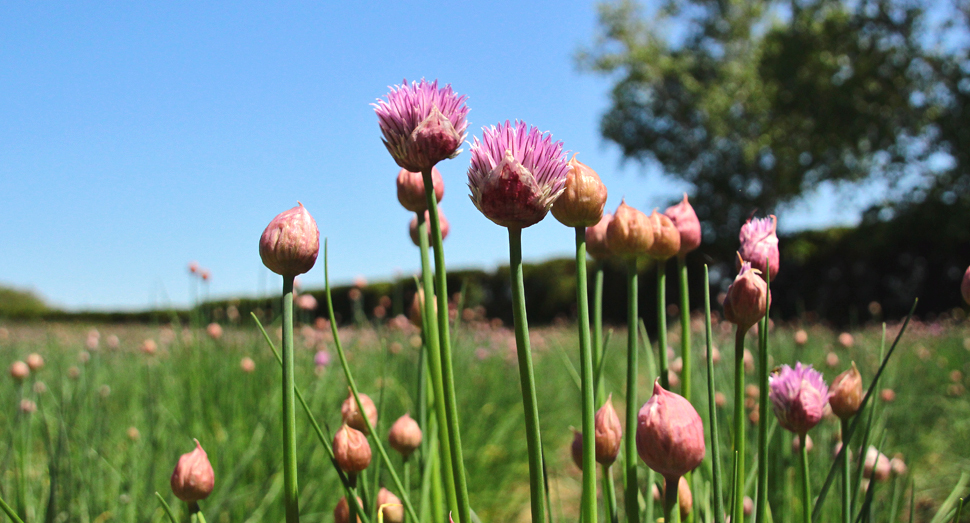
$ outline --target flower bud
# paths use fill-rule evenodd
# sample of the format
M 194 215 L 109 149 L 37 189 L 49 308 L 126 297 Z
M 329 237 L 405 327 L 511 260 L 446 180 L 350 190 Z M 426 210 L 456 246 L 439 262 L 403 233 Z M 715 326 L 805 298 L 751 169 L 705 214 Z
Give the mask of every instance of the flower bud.
M 903 455 L 901 453 L 897 453 L 890 461 L 890 466 L 892 474 L 898 476 L 902 476 L 908 474 L 908 468 L 905 463 L 903 459 Z
M 363 471 L 369 466 L 372 456 L 371 449 L 365 435 L 361 432 L 344 424 L 336 433 L 333 440 L 334 459 L 342 470 L 347 473 L 357 473 Z
M 349 390 L 348 396 L 341 406 L 341 413 L 343 421 L 347 425 L 368 435 L 367 426 L 357 407 L 352 391 Z M 371 426 L 376 428 L 378 416 L 377 410 L 372 400 L 365 394 L 359 393 L 360 402 L 369 421 Z
M 346 497 L 341 497 L 334 509 L 334 523 L 349 523 L 350 517 L 349 503 L 347 502 Z M 357 496 L 357 502 L 359 507 L 363 508 L 363 504 L 360 498 Z M 357 523 L 361 522 L 360 518 L 358 513 L 357 518 Z
M 622 202 L 617 209 L 607 227 L 607 245 L 613 254 L 619 256 L 637 256 L 646 255 L 651 247 L 654 240 L 654 235 L 651 227 L 651 223 L 646 215 Z
M 411 239 L 415 246 L 420 246 L 420 239 L 418 235 L 418 222 L 416 214 L 412 219 L 409 225 L 409 234 Z M 445 217 L 443 212 L 439 209 L 439 218 L 442 240 L 446 239 L 450 231 L 450 226 L 448 221 Z M 429 245 L 432 243 L 432 234 L 429 219 L 429 215 L 428 211 L 424 211 L 425 221 L 428 225 L 427 226 Z
M 571 457 L 576 466 L 581 470 L 583 469 L 583 435 L 581 431 L 573 429 L 574 437 L 571 447 Z
M 769 377 L 769 397 L 780 425 L 787 430 L 799 435 L 804 434 L 822 419 L 824 407 L 828 399 L 828 388 L 821 374 L 810 365 L 804 366 L 798 361 L 794 368 L 784 365 Z
M 198 441 L 194 440 L 196 444 L 196 449 L 181 456 L 174 470 L 170 480 L 170 485 L 173 492 L 179 499 L 188 503 L 195 502 L 208 497 L 214 488 L 214 472 L 205 452 Z
M 35 372 L 39 370 L 43 367 L 45 363 L 44 358 L 40 355 L 36 353 L 33 353 L 27 356 L 26 363 L 30 370 Z
M 428 208 L 422 172 L 413 172 L 403 169 L 399 173 L 397 179 L 397 192 L 398 200 L 404 208 L 415 213 L 427 211 Z M 432 170 L 432 180 L 436 201 L 440 203 L 444 194 L 444 183 L 441 174 L 435 166 Z
M 743 514 L 746 518 L 752 515 L 754 511 L 754 503 L 751 497 L 745 496 L 743 499 L 743 504 L 742 506 L 743 510 Z
M 35 402 L 31 400 L 27 399 L 22 399 L 20 403 L 20 411 L 25 414 L 30 414 L 37 411 L 37 406 Z
M 609 248 L 607 242 L 607 230 L 613 215 L 605 212 L 598 223 L 591 227 L 586 228 L 585 236 L 587 252 L 589 255 L 598 260 L 603 260 L 613 256 Z
M 595 436 L 595 453 L 597 462 L 606 466 L 610 465 L 616 460 L 622 441 L 622 428 L 617 414 L 612 403 L 611 393 L 604 405 L 596 412 L 594 420 Z
M 803 329 L 799 329 L 799 330 L 795 332 L 793 338 L 796 345 L 801 346 L 805 345 L 808 340 L 808 336 L 807 332 Z
M 860 374 L 854 362 L 852 362 L 851 368 L 838 375 L 833 381 L 830 391 L 829 403 L 833 412 L 839 417 L 843 419 L 848 419 L 855 415 L 859 410 L 863 396 L 862 379 Z
M 20 382 L 24 380 L 28 377 L 30 373 L 30 369 L 28 365 L 21 361 L 16 361 L 10 365 L 9 372 L 11 376 L 15 381 Z
M 748 262 L 744 262 L 740 271 L 733 283 L 729 286 L 723 304 L 724 316 L 726 320 L 737 325 L 739 329 L 746 331 L 764 317 L 767 311 L 767 306 L 770 299 L 765 281 L 758 276 L 758 269 L 752 269 Z
M 701 244 L 702 234 L 701 226 L 696 214 L 688 201 L 687 195 L 685 192 L 682 202 L 667 208 L 664 214 L 669 217 L 678 231 L 680 236 L 680 248 L 677 256 L 683 257 L 688 253 L 698 248 Z
M 792 442 L 792 452 L 796 453 L 800 452 L 801 448 L 801 440 L 799 435 L 794 435 Z M 805 436 L 806 446 L 806 452 L 809 453 L 813 451 L 814 445 L 811 436 L 807 435 Z
M 970 268 L 969 266 L 963 277 L 961 285 L 961 291 L 963 298 L 966 303 L 970 304 Z
M 704 432 L 701 419 L 692 405 L 681 396 L 663 389 L 657 380 L 654 385 L 653 395 L 643 406 L 638 413 L 636 433 L 636 444 L 639 456 L 648 466 L 666 478 L 674 478 L 682 476 L 697 467 L 703 459 L 705 454 Z
M 207 334 L 210 338 L 214 340 L 220 340 L 223 334 L 223 329 L 220 324 L 214 322 L 207 325 L 206 330 Z
M 251 373 L 255 371 L 255 362 L 249 357 L 243 357 L 240 362 L 240 368 L 243 372 L 247 373 Z
M 422 439 L 422 432 L 417 422 L 410 417 L 409 414 L 404 414 L 393 424 L 389 432 L 388 438 L 390 446 L 403 455 L 405 459 L 415 450 L 420 446 Z
M 386 523 L 403 523 L 404 519 L 404 508 L 399 498 L 385 488 L 381 488 L 377 495 L 377 503 L 379 511 L 383 514 L 383 521 Z
M 763 278 L 772 279 L 777 275 L 779 267 L 779 258 L 778 239 L 776 234 L 777 222 L 776 216 L 772 215 L 762 219 L 749 219 L 741 228 L 739 237 L 740 241 L 739 255 L 742 260 L 750 263 L 752 267 L 758 269 Z M 771 274 L 765 274 L 769 263 Z
M 265 266 L 275 273 L 288 277 L 293 277 L 307 272 L 314 266 L 319 250 L 319 232 L 315 221 L 299 202 L 297 206 L 276 216 L 265 229 L 260 239 L 259 246 L 260 256 Z
M 566 177 L 565 190 L 554 203 L 551 212 L 556 219 L 568 227 L 589 227 L 597 224 L 602 217 L 607 197 L 607 189 L 596 172 L 588 166 L 577 160 L 575 153 L 568 163 L 569 171 Z
M 674 225 L 670 218 L 654 210 L 648 218 L 651 224 L 651 228 L 653 235 L 653 241 L 646 254 L 660 261 L 664 261 L 679 253 L 680 247 L 680 233 Z

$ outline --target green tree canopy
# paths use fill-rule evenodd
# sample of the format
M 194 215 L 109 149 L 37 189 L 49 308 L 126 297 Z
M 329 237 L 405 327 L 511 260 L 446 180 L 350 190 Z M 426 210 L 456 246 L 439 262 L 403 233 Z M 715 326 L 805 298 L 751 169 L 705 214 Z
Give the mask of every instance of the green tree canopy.
M 735 242 L 738 227 L 753 211 L 770 212 L 824 181 L 851 182 L 880 177 L 891 184 L 915 178 L 952 178 L 943 184 L 952 188 L 958 168 L 944 175 L 931 159 L 941 151 L 955 151 L 951 135 L 967 132 L 970 89 L 958 91 L 969 70 L 927 44 L 926 12 L 919 4 L 886 0 L 796 0 L 791 2 L 714 0 L 672 0 L 648 15 L 632 1 L 599 4 L 600 31 L 595 42 L 577 54 L 582 68 L 614 78 L 610 107 L 601 122 L 603 137 L 619 145 L 625 159 L 658 164 L 666 174 L 685 180 L 697 187 L 692 200 L 700 218 L 721 244 Z M 970 136 L 961 136 L 962 143 L 970 144 Z

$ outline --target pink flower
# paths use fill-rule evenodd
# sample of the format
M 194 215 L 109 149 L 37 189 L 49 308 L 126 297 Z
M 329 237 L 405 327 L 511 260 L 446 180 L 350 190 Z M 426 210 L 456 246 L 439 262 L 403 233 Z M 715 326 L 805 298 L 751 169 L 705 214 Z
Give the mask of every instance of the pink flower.
M 315 220 L 298 201 L 298 206 L 279 214 L 271 221 L 262 234 L 259 243 L 259 252 L 264 265 L 272 271 L 283 276 L 292 277 L 308 272 L 314 265 L 319 251 L 319 232 Z
M 487 218 L 500 225 L 512 228 L 523 228 L 533 225 L 543 219 L 555 201 L 564 190 L 569 167 L 564 154 L 562 142 L 553 142 L 550 135 L 520 121 L 513 125 L 508 120 L 503 124 L 484 129 L 482 141 L 475 139 L 471 149 L 472 157 L 468 173 L 468 182 L 473 203 Z
M 821 374 L 809 365 L 803 366 L 799 361 L 794 368 L 784 365 L 769 378 L 769 399 L 772 403 L 776 415 L 782 427 L 797 434 L 804 434 L 818 423 L 822 418 L 829 395 L 828 388 Z
M 739 329 L 747 330 L 765 316 L 770 299 L 765 281 L 760 277 L 758 269 L 752 269 L 751 264 L 746 261 L 741 264 L 741 269 L 735 280 L 729 287 L 723 303 L 724 316 L 726 320 L 737 325 Z
M 439 90 L 437 80 L 430 83 L 423 79 L 419 82 L 408 83 L 405 78 L 402 85 L 392 86 L 386 100 L 380 99 L 373 106 L 378 117 L 384 144 L 399 166 L 411 172 L 419 172 L 431 168 L 442 160 L 455 157 L 461 152 L 459 148 L 466 136 L 468 107 L 464 104 L 467 96 L 455 94 L 449 84 Z
M 682 257 L 699 247 L 701 243 L 702 235 L 701 226 L 696 214 L 693 209 L 688 200 L 687 194 L 685 193 L 682 202 L 667 208 L 664 214 L 669 217 L 680 234 L 680 249 L 677 255 Z
M 768 217 L 760 219 L 750 219 L 741 227 L 740 236 L 740 247 L 738 251 L 742 261 L 746 261 L 761 272 L 763 278 L 771 280 L 776 276 L 779 268 L 779 260 L 778 239 L 776 234 L 777 220 L 773 214 Z M 767 275 L 767 267 L 770 261 L 771 274 Z
M 969 266 L 963 277 L 961 288 L 961 292 L 964 300 L 970 305 L 970 268 Z
M 683 397 L 660 387 L 658 379 L 655 383 L 652 397 L 643 405 L 638 414 L 636 432 L 636 445 L 639 456 L 648 466 L 666 478 L 677 478 L 689 472 L 698 466 L 705 456 L 705 443 L 702 421 L 693 406 Z
M 214 472 L 205 452 L 199 442 L 195 439 L 196 449 L 181 456 L 173 472 L 170 482 L 173 493 L 180 499 L 186 502 L 195 502 L 208 497 L 214 487 Z

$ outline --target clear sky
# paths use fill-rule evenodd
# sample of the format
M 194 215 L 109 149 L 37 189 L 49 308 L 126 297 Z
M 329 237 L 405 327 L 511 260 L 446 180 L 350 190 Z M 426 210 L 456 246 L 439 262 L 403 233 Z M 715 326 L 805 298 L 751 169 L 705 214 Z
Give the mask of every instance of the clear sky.
M 189 302 L 188 262 L 195 260 L 212 271 L 211 296 L 248 295 L 276 290 L 281 280 L 261 266 L 257 247 L 260 234 L 272 217 L 301 201 L 316 219 L 323 237 L 329 238 L 331 278 L 337 284 L 361 275 L 372 280 L 413 273 L 419 268 L 418 254 L 406 234 L 411 215 L 397 204 L 394 181 L 398 168 L 383 147 L 371 103 L 403 79 L 436 78 L 469 97 L 469 138 L 481 135 L 480 127 L 518 118 L 549 132 L 599 173 L 609 189 L 608 209 L 616 208 L 621 198 L 643 210 L 666 206 L 686 188 L 652 169 L 621 163 L 618 149 L 599 137 L 599 116 L 608 108 L 609 79 L 578 72 L 573 57 L 578 47 L 592 43 L 596 29 L 596 6 L 590 1 L 497 1 L 487 2 L 220 2 L 7 3 L 0 24 L 0 284 L 33 290 L 54 305 L 72 309 L 136 309 Z M 453 229 L 444 246 L 449 267 L 494 267 L 508 260 L 507 231 L 485 219 L 471 204 L 466 185 L 468 145 L 459 157 L 439 164 L 447 187 L 441 206 Z M 825 190 L 778 218 L 785 230 L 856 221 L 858 207 L 844 205 L 832 190 Z M 528 261 L 571 255 L 573 235 L 551 217 L 524 232 L 524 256 Z M 301 279 L 306 287 L 323 286 L 322 262 Z

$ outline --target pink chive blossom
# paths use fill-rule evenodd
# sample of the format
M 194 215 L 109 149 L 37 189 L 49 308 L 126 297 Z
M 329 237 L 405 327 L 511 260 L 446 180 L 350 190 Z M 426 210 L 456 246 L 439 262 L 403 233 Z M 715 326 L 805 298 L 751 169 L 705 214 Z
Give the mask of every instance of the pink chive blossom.
M 961 285 L 961 291 L 963 298 L 966 303 L 970 304 L 970 268 L 969 266 L 963 277 Z
M 685 193 L 682 201 L 679 203 L 666 209 L 664 214 L 669 217 L 680 234 L 680 249 L 677 256 L 684 257 L 688 253 L 696 249 L 700 246 L 702 237 L 701 225 L 695 212 L 688 200 L 687 194 Z
M 773 280 L 779 271 L 779 258 L 778 239 L 776 234 L 777 224 L 777 219 L 773 214 L 765 218 L 757 219 L 749 219 L 741 228 L 739 237 L 740 241 L 739 255 L 743 261 L 750 262 L 752 267 L 758 269 L 766 280 Z M 770 261 L 770 276 L 766 271 Z
M 564 189 L 569 168 L 562 142 L 553 142 L 550 134 L 528 126 L 525 122 L 517 121 L 514 125 L 507 121 L 503 124 L 483 129 L 482 141 L 476 138 L 471 148 L 472 159 L 468 172 L 468 185 L 471 191 L 470 199 L 487 218 L 500 225 L 512 228 L 523 228 L 531 226 L 543 219 Z
M 466 96 L 456 94 L 449 85 L 439 89 L 437 80 L 430 83 L 423 79 L 419 82 L 408 83 L 406 79 L 401 84 L 391 87 L 386 100 L 380 99 L 373 106 L 378 117 L 386 148 L 399 166 L 411 172 L 419 172 L 431 168 L 442 160 L 455 157 L 461 152 L 459 148 L 466 136 L 468 108 L 465 104 Z
M 776 415 L 782 427 L 796 434 L 804 434 L 818 423 L 823 418 L 824 409 L 829 397 L 828 388 L 821 374 L 810 365 L 803 366 L 799 361 L 794 368 L 784 365 L 769 378 L 769 397 Z

